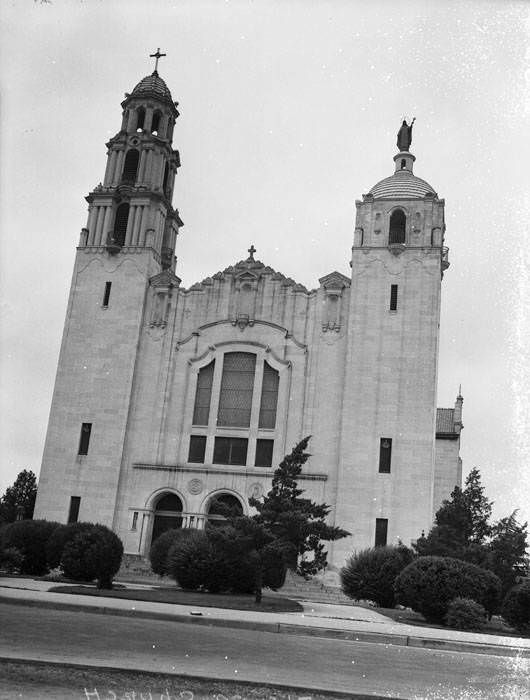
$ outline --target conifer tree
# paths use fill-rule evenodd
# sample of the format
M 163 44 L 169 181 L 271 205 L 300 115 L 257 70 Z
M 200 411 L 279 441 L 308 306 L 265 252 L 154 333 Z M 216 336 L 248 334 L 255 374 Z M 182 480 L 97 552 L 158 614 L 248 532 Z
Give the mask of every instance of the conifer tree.
M 486 539 L 491 533 L 491 527 L 489 523 L 493 504 L 485 496 L 478 469 L 474 467 L 466 479 L 464 490 L 456 486 L 451 494 L 451 498 L 443 502 L 435 516 L 435 524 L 429 533 L 427 537 L 422 536 L 416 541 L 415 550 L 422 556 L 434 555 L 441 556 L 448 556 L 464 559 L 480 564 L 487 552 L 483 549 Z
M 262 589 L 268 582 L 268 577 L 278 567 L 286 565 L 307 578 L 324 568 L 328 559 L 323 542 L 336 540 L 351 534 L 344 530 L 325 523 L 331 508 L 325 504 L 317 504 L 306 498 L 302 498 L 303 490 L 298 488 L 298 480 L 303 466 L 310 455 L 305 451 L 310 438 L 306 437 L 284 458 L 274 473 L 271 490 L 261 499 L 251 498 L 248 503 L 258 511 L 254 516 L 225 515 L 230 527 L 212 530 L 209 536 L 215 546 L 232 556 L 235 552 L 251 562 L 255 573 L 254 585 L 257 604 L 261 602 Z
M 23 470 L 18 475 L 13 485 L 7 488 L 5 493 L 0 500 L 0 522 L 12 522 L 17 519 L 32 519 L 37 491 L 36 475 L 31 471 L 27 470 Z

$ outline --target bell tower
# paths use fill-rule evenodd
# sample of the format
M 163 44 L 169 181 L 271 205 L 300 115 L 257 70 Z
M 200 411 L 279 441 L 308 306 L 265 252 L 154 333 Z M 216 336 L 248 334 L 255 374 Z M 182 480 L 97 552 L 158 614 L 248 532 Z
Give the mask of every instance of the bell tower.
M 121 128 L 107 144 L 107 161 L 104 179 L 88 194 L 88 223 L 82 230 L 76 256 L 44 452 L 35 515 L 62 522 L 98 516 L 98 521 L 111 526 L 114 516 L 117 490 L 125 451 L 127 426 L 134 386 L 137 357 L 150 281 L 163 275 L 168 289 L 178 287 L 180 280 L 174 275 L 176 238 L 182 222 L 172 203 L 175 178 L 180 162 L 178 151 L 171 148 L 175 122 L 179 114 L 168 87 L 158 73 L 158 61 L 163 55 L 157 49 L 155 70 L 139 82 L 123 101 Z
M 361 547 L 403 542 L 407 545 L 430 527 L 432 520 L 437 375 L 441 285 L 444 270 L 448 267 L 447 250 L 444 246 L 444 202 L 429 183 L 413 174 L 415 157 L 409 152 L 413 124 L 403 123 L 398 136 L 398 152 L 394 157 L 394 173 L 376 184 L 356 205 L 356 220 L 351 262 L 352 278 L 348 327 L 345 390 L 341 420 L 340 454 L 337 494 L 336 522 L 352 533 L 352 538 L 334 543 L 335 561 Z

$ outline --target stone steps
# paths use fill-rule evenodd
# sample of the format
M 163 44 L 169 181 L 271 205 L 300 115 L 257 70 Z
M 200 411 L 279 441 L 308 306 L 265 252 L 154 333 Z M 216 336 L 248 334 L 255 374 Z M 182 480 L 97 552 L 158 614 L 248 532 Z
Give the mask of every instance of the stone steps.
M 327 585 L 316 579 L 307 580 L 289 570 L 287 574 L 284 586 L 277 593 L 286 597 L 317 602 L 350 605 L 354 603 L 345 596 L 339 588 Z M 175 585 L 171 579 L 154 574 L 151 569 L 149 559 L 138 555 L 124 554 L 119 572 L 116 576 L 116 580 L 120 580 L 153 585 Z

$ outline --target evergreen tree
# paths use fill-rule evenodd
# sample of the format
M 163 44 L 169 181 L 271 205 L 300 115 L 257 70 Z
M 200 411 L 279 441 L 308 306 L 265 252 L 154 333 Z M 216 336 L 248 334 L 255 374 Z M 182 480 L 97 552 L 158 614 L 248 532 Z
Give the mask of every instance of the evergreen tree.
M 518 576 L 524 577 L 530 575 L 530 562 L 527 552 L 528 523 L 520 524 L 516 517 L 517 511 L 514 511 L 511 515 L 500 520 L 492 528 L 493 535 L 489 545 L 489 552 L 487 566 L 501 579 L 503 598 L 510 588 L 515 585 Z
M 8 487 L 5 493 L 0 500 L 0 522 L 13 522 L 18 519 L 32 519 L 37 491 L 36 475 L 31 471 L 27 470 L 23 470 L 18 475 L 12 486 Z
M 481 483 L 479 470 L 475 467 L 466 478 L 465 486 L 463 490 L 455 486 L 450 499 L 443 502 L 435 516 L 435 524 L 429 533 L 427 537 L 421 536 L 415 544 L 416 551 L 422 556 L 449 556 L 470 561 L 477 564 L 481 564 L 486 556 L 485 541 L 492 531 L 489 522 L 493 505 L 484 494 L 484 488 Z
M 254 516 L 225 515 L 231 528 L 212 530 L 209 536 L 214 544 L 232 555 L 236 551 L 242 557 L 251 561 L 255 574 L 254 586 L 257 604 L 261 602 L 262 590 L 271 576 L 267 576 L 285 564 L 307 578 L 324 568 L 328 560 L 323 541 L 335 540 L 350 535 L 344 529 L 326 524 L 325 520 L 331 509 L 325 504 L 317 504 L 306 498 L 302 498 L 303 490 L 298 488 L 298 478 L 305 463 L 310 455 L 305 450 L 310 440 L 307 436 L 284 458 L 274 473 L 271 490 L 261 499 L 251 498 L 248 503 L 258 511 Z

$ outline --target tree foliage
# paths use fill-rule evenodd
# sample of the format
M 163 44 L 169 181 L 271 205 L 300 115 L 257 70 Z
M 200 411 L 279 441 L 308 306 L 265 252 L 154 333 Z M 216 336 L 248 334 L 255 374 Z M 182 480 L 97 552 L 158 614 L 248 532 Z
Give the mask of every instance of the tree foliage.
M 443 502 L 435 517 L 435 523 L 427 536 L 422 536 L 416 541 L 414 548 L 420 556 L 447 556 L 463 560 L 489 570 L 496 574 L 501 580 L 503 596 L 513 586 L 519 576 L 528 575 L 530 568 L 527 552 L 528 524 L 519 523 L 516 516 L 517 511 L 491 525 L 492 504 L 485 495 L 481 482 L 479 469 L 474 468 L 466 478 L 465 489 L 455 488 L 450 499 Z
M 5 493 L 0 500 L 0 522 L 13 522 L 18 519 L 32 519 L 37 491 L 37 483 L 35 474 L 31 471 L 27 470 L 23 470 L 18 475 L 13 485 L 7 488 Z
M 229 554 L 237 551 L 242 559 L 248 562 L 254 572 L 254 589 L 257 603 L 261 602 L 262 588 L 267 585 L 271 587 L 283 583 L 286 566 L 295 570 L 304 577 L 308 578 L 324 568 L 327 562 L 327 555 L 323 542 L 335 540 L 347 536 L 348 532 L 325 522 L 331 508 L 325 504 L 317 504 L 302 496 L 304 490 L 298 489 L 298 480 L 303 466 L 310 455 L 305 451 L 310 438 L 306 437 L 295 446 L 290 454 L 286 455 L 274 473 L 271 489 L 262 499 L 250 498 L 249 503 L 258 512 L 251 516 L 232 514 L 227 508 L 224 514 L 231 529 L 229 536 L 224 528 L 211 529 L 210 539 L 213 545 Z
M 420 556 L 447 556 L 481 563 L 476 560 L 481 557 L 481 547 L 492 530 L 489 521 L 492 509 L 492 504 L 485 496 L 478 469 L 474 468 L 467 477 L 463 491 L 458 486 L 454 489 L 449 500 L 444 501 L 435 516 L 435 524 L 429 533 L 427 537 L 420 537 L 414 547 Z

